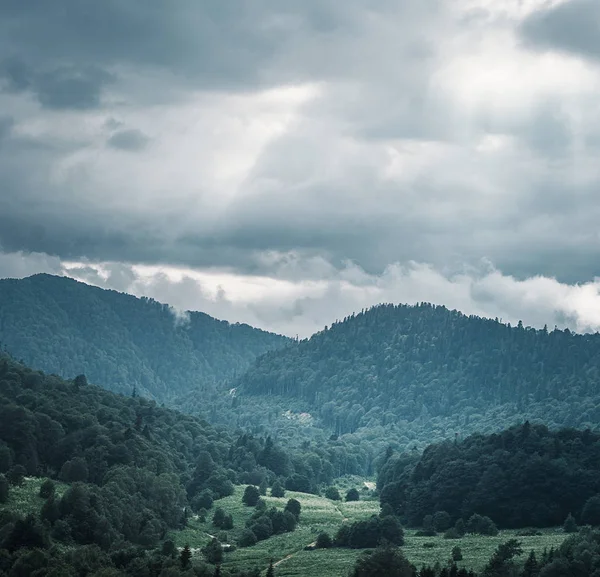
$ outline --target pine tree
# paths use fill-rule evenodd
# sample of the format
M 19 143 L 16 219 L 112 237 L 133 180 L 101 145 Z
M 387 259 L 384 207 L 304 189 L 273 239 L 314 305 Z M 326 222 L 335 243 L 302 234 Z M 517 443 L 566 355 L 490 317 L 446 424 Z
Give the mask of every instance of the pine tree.
M 529 555 L 525 563 L 523 568 L 522 577 L 536 577 L 539 573 L 539 565 L 534 551 L 532 550 Z
M 266 577 L 274 577 L 275 575 L 273 563 L 272 559 L 271 561 L 266 574 Z
M 187 569 L 190 565 L 192 556 L 192 553 L 189 544 L 186 544 L 180 555 L 180 562 L 183 569 Z

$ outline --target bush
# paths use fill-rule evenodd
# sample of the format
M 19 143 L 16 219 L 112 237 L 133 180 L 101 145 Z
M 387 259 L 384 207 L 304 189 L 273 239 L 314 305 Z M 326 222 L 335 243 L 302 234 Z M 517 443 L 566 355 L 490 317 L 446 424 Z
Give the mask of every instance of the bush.
M 433 516 L 432 521 L 433 527 L 436 532 L 443 532 L 451 527 L 451 518 L 449 514 L 445 511 L 437 511 Z
M 220 564 L 223 558 L 223 549 L 221 544 L 215 537 L 201 550 L 208 563 L 215 565 Z
M 460 548 L 461 547 L 455 546 L 452 550 L 451 557 L 452 555 L 452 560 L 456 562 L 462 560 L 463 558 L 462 552 Z
M 459 539 L 462 537 L 454 527 L 450 528 L 450 529 L 446 530 L 443 536 L 444 539 Z
M 242 501 L 245 505 L 253 507 L 256 506 L 260 498 L 260 494 L 259 489 L 253 485 L 248 485 L 245 490 L 242 499 Z
M 39 494 L 40 497 L 46 499 L 54 496 L 55 492 L 55 484 L 51 479 L 46 479 L 40 487 Z
M 333 541 L 329 534 L 325 532 L 321 532 L 317 537 L 315 545 L 319 549 L 325 549 L 333 547 Z
M 208 489 L 204 489 L 192 499 L 191 503 L 191 507 L 194 512 L 198 513 L 201 509 L 210 510 L 214 503 L 212 491 Z
M 456 530 L 460 537 L 464 536 L 466 532 L 466 527 L 464 522 L 463 519 L 459 518 L 456 522 L 454 528 Z
M 286 488 L 291 491 L 310 493 L 311 486 L 310 481 L 306 476 L 298 474 L 292 474 L 286 481 Z
M 415 532 L 415 536 L 418 537 L 432 537 L 436 536 L 436 532 L 432 529 L 428 529 L 430 530 L 419 530 Z
M 358 490 L 356 488 L 352 488 L 347 491 L 345 498 L 346 501 L 349 502 L 355 501 L 359 501 L 360 497 Z
M 334 539 L 336 546 L 350 547 L 356 549 L 377 547 L 381 542 L 386 541 L 394 545 L 402 546 L 404 542 L 404 536 L 402 528 L 396 517 L 387 517 L 382 519 L 375 515 L 367 520 L 358 521 L 349 525 L 345 524 L 340 527 Z
M 324 496 L 330 500 L 339 501 L 341 500 L 341 496 L 338 489 L 335 487 L 331 486 L 326 489 Z
M 290 513 L 298 520 L 301 512 L 301 504 L 298 500 L 291 498 L 293 499 L 289 499 L 284 510 Z
M 469 533 L 473 533 L 488 536 L 494 536 L 498 535 L 498 529 L 493 521 L 489 517 L 476 514 L 473 514 L 469 519 L 466 525 L 466 531 Z
M 283 498 L 285 495 L 285 491 L 283 486 L 278 479 L 273 484 L 271 490 L 271 495 L 272 497 Z
M 237 542 L 239 547 L 249 547 L 255 545 L 257 542 L 257 538 L 255 534 L 251 530 L 246 528 L 241 533 L 239 537 Z

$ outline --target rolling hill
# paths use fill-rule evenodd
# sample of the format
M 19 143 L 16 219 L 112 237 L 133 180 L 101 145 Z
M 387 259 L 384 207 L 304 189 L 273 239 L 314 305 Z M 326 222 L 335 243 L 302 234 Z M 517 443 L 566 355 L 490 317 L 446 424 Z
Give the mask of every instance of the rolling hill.
M 134 386 L 141 395 L 164 402 L 192 388 L 205 387 L 232 377 L 244 371 L 259 354 L 287 345 L 290 339 L 241 324 L 233 324 L 215 319 L 201 312 L 190 312 L 181 323 L 168 306 L 147 298 L 142 298 L 86 285 L 69 278 L 40 274 L 22 280 L 0 279 L 0 342 L 14 356 L 22 359 L 30 366 L 66 377 L 84 373 L 89 381 L 116 392 L 131 394 Z
M 318 425 L 337 435 L 362 434 L 375 431 L 406 444 L 413 441 L 427 443 L 476 431 L 489 432 L 529 419 L 533 422 L 544 422 L 550 426 L 596 427 L 600 420 L 600 334 L 583 335 L 564 330 L 540 330 L 462 314 L 439 305 L 421 304 L 416 306 L 381 305 L 351 316 L 308 339 L 262 356 L 236 382 L 240 407 L 246 402 L 292 407 L 296 412 L 309 412 Z

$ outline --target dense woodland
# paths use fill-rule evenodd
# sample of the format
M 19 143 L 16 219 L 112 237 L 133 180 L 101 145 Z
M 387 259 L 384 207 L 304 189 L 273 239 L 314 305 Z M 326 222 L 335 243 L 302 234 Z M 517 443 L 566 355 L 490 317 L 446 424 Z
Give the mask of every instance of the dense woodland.
M 220 321 L 200 312 L 176 314 L 168 306 L 146 298 L 139 299 L 130 295 L 93 287 L 69 278 L 40 274 L 24 279 L 0 279 L 0 341 L 11 354 L 37 369 L 67 377 L 82 373 L 92 382 L 113 391 L 129 394 L 135 386 L 139 394 L 163 402 L 193 388 L 201 390 L 243 372 L 259 354 L 285 345 L 289 339 L 244 325 Z
M 543 421 L 551 427 L 595 428 L 600 421 L 600 335 L 579 335 L 566 330 L 538 330 L 462 314 L 437 305 L 422 304 L 415 306 L 381 305 L 349 317 L 307 340 L 261 356 L 236 382 L 241 396 L 280 406 L 285 402 L 295 410 L 311 413 L 322 427 L 337 435 L 354 434 L 361 438 L 374 430 L 404 447 L 416 442 L 421 448 L 429 443 L 473 432 L 491 432 L 526 420 Z

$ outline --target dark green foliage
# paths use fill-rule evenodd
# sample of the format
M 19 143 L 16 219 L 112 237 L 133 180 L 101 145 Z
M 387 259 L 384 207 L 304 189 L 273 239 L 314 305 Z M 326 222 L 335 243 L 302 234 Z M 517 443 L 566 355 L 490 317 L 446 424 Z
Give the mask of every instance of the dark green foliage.
M 386 547 L 378 549 L 371 554 L 365 554 L 358 559 L 350 575 L 352 577 L 413 577 L 414 573 L 410 564 L 404 556 L 400 549 Z
M 7 475 L 7 478 L 10 484 L 14 486 L 18 486 L 22 485 L 25 477 L 27 473 L 27 471 L 23 465 L 18 464 L 11 467 Z
M 537 577 L 539 574 L 539 565 L 534 551 L 532 550 L 529 555 L 524 565 L 523 570 L 520 577 Z
M 253 507 L 256 506 L 260 498 L 260 494 L 259 490 L 253 485 L 248 485 L 245 490 L 242 499 L 242 501 L 245 505 Z
M 207 511 L 211 509 L 213 505 L 213 494 L 209 489 L 205 489 L 198 494 L 192 498 L 191 502 L 192 510 L 197 513 L 203 509 Z
M 466 524 L 466 532 L 468 533 L 477 534 L 485 536 L 494 536 L 498 534 L 498 529 L 493 520 L 488 517 L 477 514 L 473 514 L 468 520 Z
M 581 514 L 581 519 L 584 524 L 588 524 L 594 526 L 600 526 L 600 495 L 594 495 L 586 501 Z
M 324 494 L 326 498 L 336 501 L 340 501 L 341 500 L 341 496 L 338 489 L 335 487 L 331 486 L 326 489 L 326 490 Z
M 316 548 L 321 549 L 325 549 L 333 547 L 333 541 L 330 535 L 325 532 L 321 532 L 317 537 L 315 544 Z
M 458 539 L 462 538 L 462 535 L 460 534 L 459 533 L 455 527 L 450 528 L 444 532 L 444 536 L 443 534 L 444 539 Z
M 241 533 L 239 538 L 237 542 L 240 547 L 249 547 L 255 545 L 258 541 L 256 536 L 251 530 L 246 528 Z
M 301 503 L 297 500 L 292 498 L 288 500 L 288 501 L 285 507 L 285 511 L 291 513 L 297 521 L 299 519 L 301 511 Z
M 201 550 L 208 563 L 215 565 L 220 564 L 223 559 L 223 548 L 220 542 L 215 538 L 214 538 Z
M 163 544 L 161 550 L 161 554 L 164 556 L 168 557 L 175 558 L 175 557 L 177 553 L 177 549 L 174 543 L 170 540 L 166 540 Z
M 452 521 L 450 515 L 445 511 L 437 511 L 433 516 L 432 521 L 433 527 L 436 532 L 443 532 L 451 527 Z
M 456 522 L 454 528 L 459 536 L 461 537 L 465 535 L 466 533 L 466 527 L 463 519 L 459 518 Z
M 279 480 L 275 480 L 271 488 L 271 496 L 281 498 L 285 496 L 285 490 L 283 486 L 280 482 Z
M 383 305 L 352 315 L 296 345 L 262 355 L 236 383 L 241 397 L 260 399 L 260 403 L 310 412 L 322 427 L 338 435 L 382 428 L 388 445 L 391 439 L 408 450 L 407 430 L 421 448 L 430 443 L 433 429 L 445 431 L 435 439 L 461 437 L 480 430 L 502 430 L 508 425 L 549 417 L 551 426 L 586 427 L 599 422 L 600 390 L 600 335 L 582 335 L 566 331 L 536 330 L 463 314 L 423 302 L 417 306 Z M 399 430 L 395 426 L 400 420 L 408 424 Z
M 268 568 L 266 573 L 266 577 L 275 577 L 275 573 L 273 563 L 273 561 L 271 560 Z
M 518 556 L 522 555 L 523 552 L 519 541 L 512 539 L 499 545 L 481 574 L 484 577 L 504 577 L 510 574 L 514 564 L 513 559 Z
M 0 547 L 12 552 L 22 548 L 37 548 L 42 549 L 48 547 L 49 543 L 49 536 L 46 528 L 32 514 L 23 519 L 19 518 L 12 524 L 9 532 L 5 535 L 2 543 L 0 543 Z
M 356 549 L 377 547 L 380 544 L 385 542 L 400 546 L 404 544 L 404 534 L 401 525 L 396 517 L 386 517 L 382 519 L 377 516 L 372 516 L 370 519 L 342 525 L 335 537 L 334 541 L 336 546 L 353 548 Z
M 192 312 L 180 323 L 169 307 L 151 299 L 135 297 L 86 285 L 65 277 L 58 277 L 42 274 L 20 280 L 0 279 L 0 339 L 12 353 L 34 367 L 64 376 L 78 375 L 73 382 L 74 389 L 86 388 L 88 381 L 129 396 L 134 386 L 140 395 L 167 402 L 174 394 L 190 392 L 191 383 L 205 387 L 203 391 L 196 389 L 194 395 L 212 394 L 214 384 L 241 372 L 260 354 L 287 344 L 289 339 L 243 325 L 219 321 L 203 313 Z
M 451 553 L 452 559 L 454 561 L 461 561 L 463 558 L 462 552 L 459 546 L 454 546 Z
M 41 498 L 47 499 L 54 496 L 55 492 L 55 483 L 50 479 L 46 479 L 40 487 L 39 494 Z
M 266 496 L 267 494 L 268 485 L 266 479 L 263 479 L 260 484 L 259 487 L 259 492 L 261 496 Z
M 345 499 L 347 502 L 357 501 L 361 498 L 360 497 L 358 490 L 356 488 L 352 488 L 348 490 L 346 494 Z
M 286 480 L 285 488 L 291 491 L 310 493 L 311 491 L 311 486 L 310 479 L 305 475 L 295 473 Z
M 566 533 L 574 533 L 578 531 L 578 527 L 575 519 L 570 512 L 563 524 L 563 531 Z
M 191 564 L 192 554 L 189 544 L 186 544 L 181 552 L 180 557 L 180 562 L 181 566 L 183 569 L 187 569 Z
M 382 468 L 378 482 L 381 489 L 382 504 L 387 502 L 412 525 L 418 525 L 426 515 L 432 515 L 437 511 L 447 511 L 453 521 L 476 514 L 490 517 L 502 527 L 510 528 L 556 526 L 561 525 L 570 511 L 579 518 L 587 500 L 600 491 L 600 477 L 597 473 L 597 464 L 600 460 L 600 434 L 589 431 L 562 430 L 550 432 L 546 426 L 526 423 L 496 434 L 486 435 L 473 435 L 460 442 L 446 442 L 429 446 L 415 464 L 402 456 L 392 456 Z
M 7 503 L 9 496 L 10 485 L 8 479 L 4 475 L 0 474 L 0 504 Z

